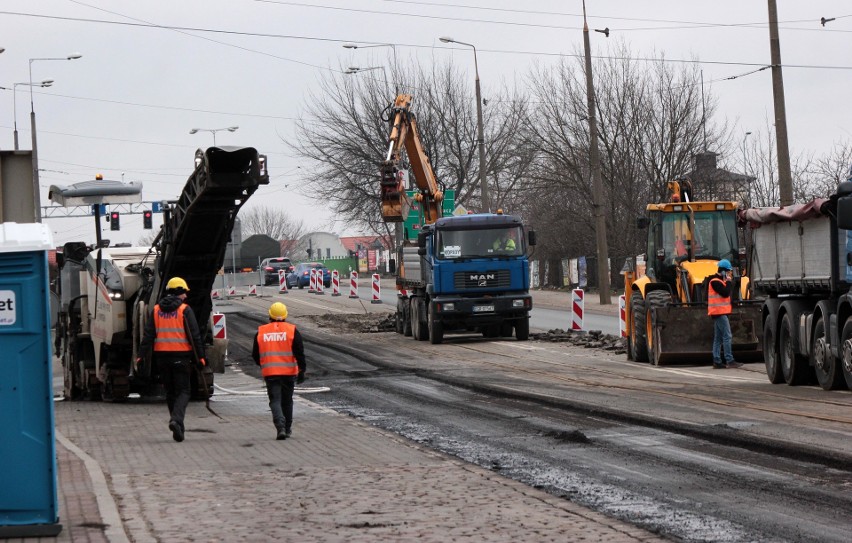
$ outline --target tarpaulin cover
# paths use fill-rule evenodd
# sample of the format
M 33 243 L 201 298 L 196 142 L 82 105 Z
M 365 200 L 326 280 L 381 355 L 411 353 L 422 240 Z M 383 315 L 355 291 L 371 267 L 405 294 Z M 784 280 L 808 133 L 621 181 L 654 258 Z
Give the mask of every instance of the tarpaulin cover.
M 816 198 L 810 202 L 803 204 L 795 204 L 784 207 L 766 207 L 745 209 L 738 212 L 738 219 L 741 224 L 747 224 L 752 228 L 759 228 L 761 224 L 766 224 L 780 222 L 798 222 L 825 216 L 827 213 L 826 205 L 830 203 L 830 199 L 820 198 Z

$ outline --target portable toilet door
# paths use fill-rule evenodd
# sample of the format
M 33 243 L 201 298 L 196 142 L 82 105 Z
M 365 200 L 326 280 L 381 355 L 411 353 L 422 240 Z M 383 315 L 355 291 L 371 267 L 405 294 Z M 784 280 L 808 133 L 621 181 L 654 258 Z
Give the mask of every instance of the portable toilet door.
M 57 479 L 52 376 L 52 356 L 50 336 L 50 299 L 48 265 L 48 250 L 54 249 L 50 230 L 43 224 L 1 223 L 0 229 L 0 379 L 0 489 L 0 538 L 19 537 L 56 536 L 62 528 L 58 521 Z

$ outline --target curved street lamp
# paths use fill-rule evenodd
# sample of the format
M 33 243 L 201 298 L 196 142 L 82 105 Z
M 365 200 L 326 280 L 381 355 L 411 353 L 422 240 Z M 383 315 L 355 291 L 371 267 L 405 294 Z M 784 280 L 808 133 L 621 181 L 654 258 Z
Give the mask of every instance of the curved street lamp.
M 202 131 L 212 133 L 213 137 L 213 145 L 216 146 L 216 132 L 222 131 L 235 132 L 239 127 L 237 126 L 227 127 L 214 129 L 200 128 L 193 128 L 188 132 L 191 134 L 195 134 Z
M 32 155 L 32 174 L 35 222 L 41 222 L 41 207 L 38 160 L 36 121 L 33 102 L 33 94 L 32 90 L 33 86 L 39 86 L 33 84 L 32 75 L 32 63 L 38 61 L 54 61 L 75 60 L 82 57 L 81 53 L 75 52 L 65 57 L 55 57 L 33 58 L 29 58 L 29 81 L 30 93 L 31 111 L 30 115 L 31 121 Z
M 13 130 L 14 138 L 14 150 L 19 150 L 17 125 L 16 114 L 16 87 L 23 85 L 23 86 L 50 87 L 54 82 L 54 80 L 46 80 L 36 83 L 25 82 L 13 83 L 13 106 L 14 132 Z
M 392 74 L 393 75 L 394 70 L 398 67 L 396 49 L 395 44 L 389 43 L 376 44 L 366 45 L 360 45 L 352 43 L 345 43 L 341 46 L 348 49 L 370 48 L 381 47 L 388 47 L 392 48 L 393 57 L 393 61 Z M 395 81 L 395 94 L 398 95 L 399 93 L 399 88 Z M 386 80 L 387 78 L 385 73 Z
M 490 212 L 490 202 L 486 179 L 486 168 L 484 144 L 484 137 L 480 78 L 478 72 L 478 65 L 475 45 L 459 41 L 449 37 L 440 37 L 439 40 L 444 43 L 455 43 L 473 48 L 475 67 L 475 87 L 477 111 L 477 129 L 478 133 L 477 142 L 479 149 L 480 189 L 481 194 L 482 206 L 484 212 Z

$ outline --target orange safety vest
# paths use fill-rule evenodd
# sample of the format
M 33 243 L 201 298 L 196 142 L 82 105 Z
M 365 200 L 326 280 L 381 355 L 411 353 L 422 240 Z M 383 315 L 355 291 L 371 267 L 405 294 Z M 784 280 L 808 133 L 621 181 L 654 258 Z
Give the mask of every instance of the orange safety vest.
M 712 282 L 717 281 L 727 285 L 727 282 L 717 277 L 710 280 L 708 287 L 708 315 L 713 316 L 732 314 L 731 296 L 723 297 L 712 288 Z
M 259 327 L 257 339 L 258 343 L 261 369 L 263 377 L 283 376 L 290 376 L 299 374 L 298 363 L 292 351 L 293 341 L 296 329 L 295 325 L 280 321 L 275 321 Z
M 154 343 L 154 352 L 192 352 L 192 347 L 187 335 L 184 324 L 184 312 L 187 304 L 181 304 L 174 312 L 165 312 L 161 311 L 159 304 L 155 305 L 153 314 L 156 331 L 156 337 Z

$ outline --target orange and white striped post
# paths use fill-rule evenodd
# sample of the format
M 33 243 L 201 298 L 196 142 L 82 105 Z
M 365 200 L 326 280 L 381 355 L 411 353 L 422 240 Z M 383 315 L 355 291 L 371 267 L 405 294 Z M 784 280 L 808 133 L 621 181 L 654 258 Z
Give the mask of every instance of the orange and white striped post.
M 358 291 L 358 283 L 357 285 L 358 277 L 358 272 L 352 271 L 350 274 L 350 291 L 349 298 L 359 298 Z
M 376 304 L 381 303 L 380 280 L 380 274 L 372 274 L 372 296 L 371 303 Z
M 584 306 L 584 291 L 581 289 L 572 289 L 572 330 L 583 330 Z
M 320 295 L 324 295 L 324 275 L 322 269 L 317 269 L 315 274 L 316 278 L 316 294 Z
M 279 294 L 288 294 L 288 290 L 287 286 L 285 270 L 279 268 L 278 272 L 279 286 Z
M 310 269 L 309 278 L 309 287 L 308 292 L 311 293 L 316 293 L 316 270 L 313 268 Z
M 331 274 L 332 292 L 332 296 L 341 296 L 340 289 L 339 278 L 339 274 L 338 270 L 333 270 Z
M 626 326 L 626 299 L 625 295 L 619 295 L 619 328 L 621 337 L 627 337 Z
M 251 296 L 257 296 L 257 289 L 256 285 L 250 285 L 248 295 Z

